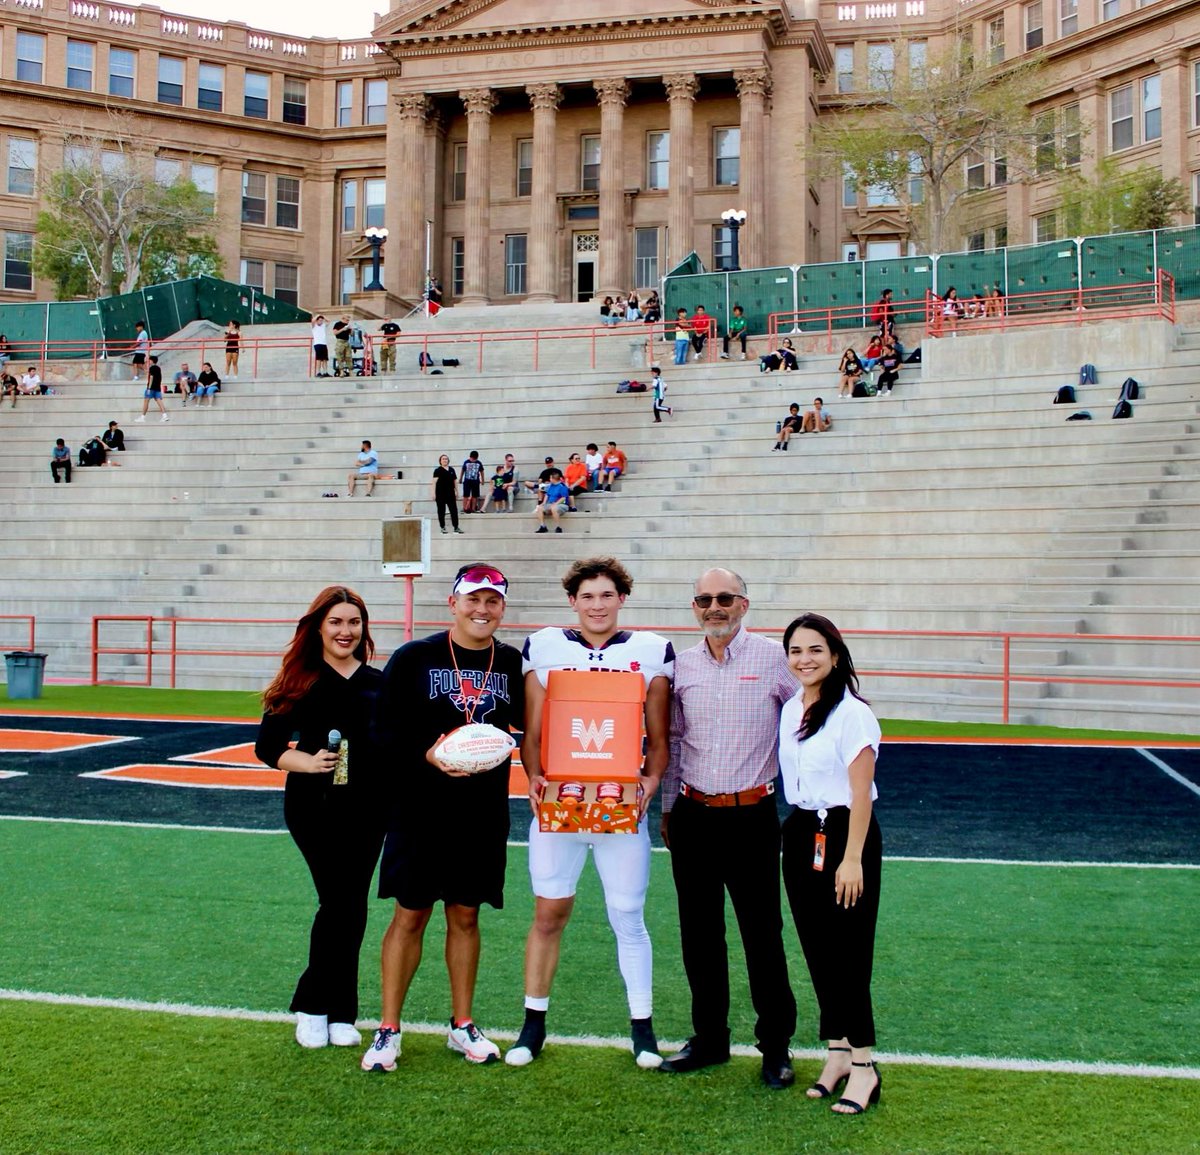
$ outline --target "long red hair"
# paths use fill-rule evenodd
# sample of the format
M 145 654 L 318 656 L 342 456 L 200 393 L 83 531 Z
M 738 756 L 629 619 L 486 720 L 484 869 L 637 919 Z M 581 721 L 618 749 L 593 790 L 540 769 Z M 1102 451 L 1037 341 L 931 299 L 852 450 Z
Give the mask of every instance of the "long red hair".
M 297 624 L 293 638 L 284 654 L 279 672 L 263 694 L 265 710 L 280 714 L 294 707 L 316 683 L 324 662 L 323 646 L 320 632 L 322 624 L 334 606 L 345 603 L 355 606 L 362 616 L 363 630 L 360 642 L 353 655 L 362 662 L 368 662 L 374 657 L 375 649 L 369 630 L 369 615 L 365 602 L 356 592 L 344 586 L 330 586 L 320 592 Z

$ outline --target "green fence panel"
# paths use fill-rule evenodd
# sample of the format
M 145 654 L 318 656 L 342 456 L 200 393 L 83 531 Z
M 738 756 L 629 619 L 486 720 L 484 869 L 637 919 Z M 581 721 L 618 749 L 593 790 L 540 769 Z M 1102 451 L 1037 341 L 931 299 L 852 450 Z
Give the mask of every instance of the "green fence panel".
M 1182 299 L 1194 299 L 1200 297 L 1200 227 L 1160 230 L 1156 236 L 1157 266 L 1174 276 L 1176 296 Z
M 104 334 L 109 356 L 119 356 L 131 351 L 135 340 L 135 321 L 146 320 L 143 300 L 140 291 L 101 299 L 97 302 L 99 309 L 101 326 Z M 157 335 L 151 327 L 150 332 L 152 338 Z
M 1102 286 L 1152 283 L 1155 278 L 1154 252 L 1155 240 L 1153 231 L 1084 238 L 1082 249 L 1082 263 L 1083 285 L 1085 289 Z
M 697 305 L 703 305 L 707 311 L 718 319 L 718 332 L 724 331 L 719 327 L 724 325 L 727 314 L 727 273 L 713 273 L 669 277 L 664 284 L 664 320 L 669 327 L 674 320 L 677 309 L 684 308 L 690 317 Z
M 846 312 L 833 319 L 833 328 L 863 328 L 867 323 L 867 311 L 863 309 L 864 273 L 862 262 L 833 262 L 824 264 L 802 266 L 797 273 L 797 307 L 801 312 L 820 309 L 843 309 L 848 306 L 859 306 L 856 312 Z M 828 322 L 820 317 L 806 319 L 801 328 L 824 330 Z
M 47 306 L 43 303 L 0 304 L 0 334 L 8 340 L 11 371 L 27 362 L 42 359 L 43 345 L 46 333 Z
M 744 269 L 728 273 L 728 299 L 730 312 L 735 305 L 741 305 L 747 321 L 747 331 L 753 334 L 767 332 L 769 314 L 793 309 L 794 270 L 788 266 L 758 269 Z
M 921 255 L 887 259 L 868 260 L 864 262 L 864 284 L 868 311 L 885 289 L 892 288 L 896 322 L 902 324 L 923 323 L 925 314 L 924 303 L 926 292 L 933 287 L 933 257 Z M 903 306 L 902 302 L 916 302 L 908 307 Z
M 931 287 L 941 296 L 952 287 L 958 291 L 959 298 L 964 300 L 975 295 L 986 296 L 995 285 L 1006 291 L 1006 249 L 996 249 L 944 254 L 936 257 L 936 285 Z
M 177 312 L 175 299 L 170 284 L 145 287 L 139 292 L 143 302 L 144 318 L 153 339 L 162 339 L 178 331 L 186 321 L 181 322 Z
M 253 324 L 256 318 L 252 305 L 255 291 L 250 286 L 242 286 L 206 276 L 199 278 L 198 293 L 198 307 L 199 315 L 223 325 L 232 319 L 243 325 Z
M 53 354 L 55 358 L 77 359 L 90 358 L 98 352 L 104 343 L 99 310 L 96 301 L 72 301 L 68 302 L 52 302 L 47 305 L 49 339 L 54 342 L 70 342 L 56 348 Z
M 1065 240 L 1007 249 L 1007 281 L 1006 294 L 1010 298 L 1008 308 L 1010 313 L 1034 311 L 1041 312 L 1058 310 L 1069 311 L 1074 308 L 1074 302 L 1061 291 L 1077 288 L 1077 245 L 1071 238 Z M 1040 291 L 1045 291 L 1045 297 L 1039 295 Z
M 311 314 L 290 303 L 255 291 L 253 300 L 254 322 L 260 324 L 298 323 L 311 321 Z

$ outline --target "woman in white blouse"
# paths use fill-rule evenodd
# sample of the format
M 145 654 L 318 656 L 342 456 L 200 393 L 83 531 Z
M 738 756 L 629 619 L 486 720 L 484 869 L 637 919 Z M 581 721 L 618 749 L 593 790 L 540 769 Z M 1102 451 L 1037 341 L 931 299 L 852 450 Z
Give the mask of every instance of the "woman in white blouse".
M 846 1082 L 844 1094 L 831 1107 L 836 1114 L 860 1114 L 880 1099 L 881 1077 L 870 1055 L 875 1039 L 870 990 L 875 930 L 879 902 L 882 850 L 880 829 L 873 812 L 875 766 L 881 727 L 858 690 L 858 680 L 848 648 L 832 621 L 808 612 L 789 624 L 782 638 L 788 661 L 802 687 L 781 711 L 779 757 L 786 798 L 795 808 L 783 826 L 782 868 L 787 894 L 819 1006 L 821 1037 L 828 1039 L 828 1055 L 820 1077 L 807 1091 L 809 1099 L 829 1098 Z

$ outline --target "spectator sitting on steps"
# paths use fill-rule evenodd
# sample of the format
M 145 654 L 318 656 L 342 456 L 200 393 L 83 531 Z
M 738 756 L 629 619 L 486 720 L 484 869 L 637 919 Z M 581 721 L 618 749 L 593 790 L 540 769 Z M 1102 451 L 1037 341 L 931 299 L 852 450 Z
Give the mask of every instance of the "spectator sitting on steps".
M 879 362 L 882 371 L 879 378 L 877 396 L 889 396 L 898 379 L 898 374 L 901 363 L 901 357 L 894 342 L 889 339 L 885 341 L 884 350 Z
M 549 513 L 555 523 L 555 533 L 562 533 L 562 528 L 559 522 L 561 514 L 566 507 L 570 494 L 560 471 L 555 469 L 551 471 L 551 476 L 543 491 L 543 498 L 534 511 L 538 526 L 537 533 L 547 533 L 548 529 L 544 523 L 545 514 Z
M 25 395 L 42 395 L 46 393 L 47 387 L 42 380 L 36 365 L 30 365 L 28 369 L 22 376 L 20 383 L 20 392 Z
M 711 318 L 702 304 L 697 304 L 690 320 L 691 332 L 691 341 L 694 351 L 694 360 L 700 360 L 710 333 Z
M 183 362 L 179 370 L 173 375 L 173 392 L 177 394 L 183 393 L 182 405 L 186 407 L 189 397 L 195 393 L 197 382 L 196 375 L 191 371 L 187 362 Z
M 794 434 L 804 432 L 803 421 L 799 411 L 798 403 L 792 403 L 789 407 L 789 415 L 784 418 L 776 435 L 776 441 L 772 451 L 788 450 L 790 437 Z
M 20 391 L 19 383 L 14 376 L 6 371 L 0 373 L 0 396 L 9 396 L 12 398 L 10 407 L 15 408 L 16 400 L 17 396 Z
M 197 406 L 205 405 L 205 397 L 210 408 L 215 406 L 216 397 L 222 387 L 222 382 L 210 363 L 206 361 L 202 364 L 202 369 L 197 379 L 197 386 L 196 390 Z
M 71 457 L 71 450 L 67 447 L 63 438 L 58 438 L 55 443 L 50 461 L 50 469 L 55 484 L 60 483 L 59 471 L 64 471 L 66 483 L 70 483 L 72 470 Z
M 603 466 L 599 474 L 600 488 L 606 491 L 611 491 L 612 482 L 616 480 L 627 471 L 627 458 L 623 451 L 618 448 L 615 441 L 609 441 L 604 455 Z
M 108 451 L 102 435 L 95 435 L 84 442 L 79 453 L 79 465 L 87 467 L 92 466 L 119 466 L 119 462 L 107 460 Z
M 798 371 L 798 361 L 791 338 L 784 338 L 781 344 L 772 352 L 764 354 L 760 357 L 760 372 L 772 372 L 776 370 L 791 371 Z
M 103 441 L 109 451 L 126 451 L 123 431 L 119 428 L 118 421 L 112 420 L 108 424 L 108 428 L 102 436 Z
M 734 305 L 732 311 L 732 315 L 728 321 L 726 333 L 723 338 L 723 350 L 721 354 L 721 359 L 729 359 L 730 341 L 739 341 L 741 348 L 741 360 L 746 360 L 747 350 L 747 336 L 746 331 L 747 323 L 742 306 Z
M 815 397 L 813 404 L 813 408 L 807 411 L 804 416 L 801 432 L 806 433 L 817 433 L 827 431 L 831 428 L 832 420 L 823 407 L 823 401 L 822 397 Z
M 371 496 L 379 475 L 378 454 L 373 450 L 371 441 L 363 439 L 361 449 L 357 457 L 358 465 L 357 471 L 351 471 L 348 477 L 348 496 L 353 497 L 355 493 L 356 483 L 360 478 L 366 481 L 366 498 Z
M 864 367 L 853 347 L 846 347 L 838 367 L 839 377 L 839 396 L 851 396 L 855 385 L 863 375 Z

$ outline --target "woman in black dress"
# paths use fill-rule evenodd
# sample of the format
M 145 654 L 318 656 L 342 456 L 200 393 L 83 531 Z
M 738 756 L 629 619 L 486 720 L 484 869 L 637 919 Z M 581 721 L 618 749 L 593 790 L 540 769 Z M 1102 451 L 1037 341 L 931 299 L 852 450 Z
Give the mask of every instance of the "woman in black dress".
M 240 323 L 234 319 L 230 319 L 224 332 L 225 340 L 225 370 L 227 375 L 238 376 L 238 364 L 240 353 Z
M 297 985 L 289 1010 L 296 1014 L 296 1041 L 303 1047 L 358 1046 L 362 1039 L 354 1025 L 358 1009 L 358 960 L 367 919 L 371 882 L 385 834 L 386 809 L 379 756 L 370 730 L 383 674 L 367 664 L 374 654 L 367 608 L 357 593 L 341 585 L 323 589 L 299 621 L 278 673 L 264 694 L 265 710 L 254 752 L 261 761 L 286 773 L 284 812 L 286 825 L 309 867 L 319 903 L 311 928 L 308 964 Z
M 432 495 L 436 505 L 439 524 L 443 534 L 447 533 L 446 524 L 446 512 L 449 511 L 454 533 L 459 534 L 463 532 L 459 526 L 458 515 L 458 488 L 456 472 L 450 464 L 450 457 L 443 453 L 439 458 L 439 463 L 432 475 Z

